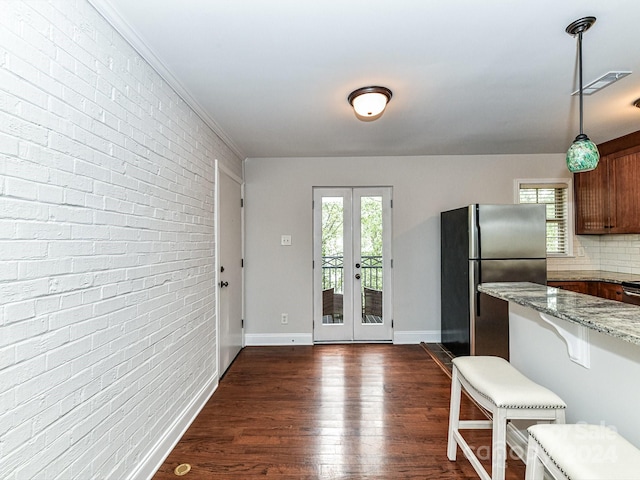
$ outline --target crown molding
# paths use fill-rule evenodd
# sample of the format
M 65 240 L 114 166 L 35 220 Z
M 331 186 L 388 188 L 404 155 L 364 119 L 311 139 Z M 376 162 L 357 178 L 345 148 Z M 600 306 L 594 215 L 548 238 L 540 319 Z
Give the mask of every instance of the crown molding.
M 173 73 L 146 43 L 134 28 L 124 18 L 109 0 L 86 0 L 131 46 L 193 110 L 212 131 L 216 135 L 242 160 L 247 157 L 241 150 L 182 84 Z

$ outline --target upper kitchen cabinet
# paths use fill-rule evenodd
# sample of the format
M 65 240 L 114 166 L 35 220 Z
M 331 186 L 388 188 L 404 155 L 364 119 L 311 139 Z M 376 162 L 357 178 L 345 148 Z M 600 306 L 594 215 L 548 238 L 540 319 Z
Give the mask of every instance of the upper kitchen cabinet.
M 593 171 L 574 174 L 574 188 L 577 234 L 619 234 L 640 233 L 640 132 L 636 132 L 602 144 L 598 146 L 601 156 L 599 166 Z

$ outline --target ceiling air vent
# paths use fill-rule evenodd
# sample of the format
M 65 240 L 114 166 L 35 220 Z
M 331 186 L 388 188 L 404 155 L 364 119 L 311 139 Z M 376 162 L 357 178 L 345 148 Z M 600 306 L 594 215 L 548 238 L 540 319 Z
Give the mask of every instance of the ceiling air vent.
M 610 71 L 593 81 L 583 86 L 583 95 L 591 95 L 611 84 L 627 76 L 633 72 L 630 71 Z M 572 93 L 572 95 L 578 95 L 580 90 L 577 90 Z

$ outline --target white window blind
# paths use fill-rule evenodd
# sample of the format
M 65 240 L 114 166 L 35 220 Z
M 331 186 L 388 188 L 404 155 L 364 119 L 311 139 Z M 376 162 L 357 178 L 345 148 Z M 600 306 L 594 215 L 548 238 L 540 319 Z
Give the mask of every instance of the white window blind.
M 547 254 L 554 255 L 562 255 L 568 253 L 568 239 L 569 235 L 568 220 L 568 188 L 567 184 L 562 184 L 542 183 L 534 184 L 520 183 L 519 190 L 519 202 L 525 204 L 544 204 L 546 207 L 546 222 Z

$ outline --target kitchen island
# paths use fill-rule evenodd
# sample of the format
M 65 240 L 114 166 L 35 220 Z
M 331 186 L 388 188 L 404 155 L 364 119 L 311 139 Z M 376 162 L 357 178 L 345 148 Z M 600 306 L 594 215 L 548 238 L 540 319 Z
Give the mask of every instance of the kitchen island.
M 479 285 L 478 290 L 486 294 L 509 302 L 509 346 L 511 363 L 531 379 L 551 389 L 563 398 L 567 404 L 567 421 L 572 423 L 581 422 L 604 424 L 615 429 L 640 448 L 640 416 L 637 411 L 640 397 L 640 307 L 532 283 L 487 283 Z

